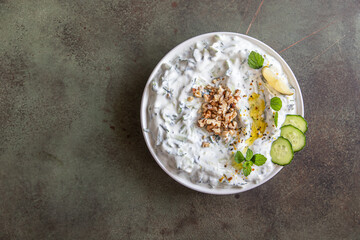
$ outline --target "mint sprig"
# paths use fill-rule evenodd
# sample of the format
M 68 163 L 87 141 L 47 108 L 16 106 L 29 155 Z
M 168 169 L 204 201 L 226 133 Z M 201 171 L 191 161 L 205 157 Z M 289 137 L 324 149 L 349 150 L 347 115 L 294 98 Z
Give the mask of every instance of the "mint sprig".
M 245 158 L 241 152 L 239 151 L 237 151 L 235 155 L 235 159 L 234 157 L 235 162 L 239 164 L 240 163 L 244 161 L 245 159 Z
M 245 176 L 251 175 L 250 174 L 252 170 L 251 165 L 252 167 L 253 163 L 252 161 L 247 161 L 243 163 L 243 172 Z
M 254 155 L 252 150 L 248 148 L 246 153 L 246 157 L 239 151 L 236 152 L 234 158 L 235 162 L 239 164 L 242 163 L 243 168 L 243 172 L 244 176 L 249 176 L 252 170 L 251 166 L 254 164 L 258 166 L 260 166 L 264 164 L 266 162 L 267 158 L 261 154 L 256 154 Z
M 252 150 L 248 148 L 246 154 L 246 161 L 250 161 L 252 159 L 253 155 L 253 151 Z
M 278 126 L 278 112 L 275 112 L 274 118 L 274 122 L 276 127 Z
M 282 107 L 282 102 L 280 98 L 278 97 L 273 97 L 272 99 L 271 97 L 270 104 L 271 108 L 275 111 L 276 111 L 274 117 L 274 121 L 276 128 L 278 125 L 278 112 Z
M 260 154 L 255 154 L 253 158 L 254 158 L 254 164 L 258 166 L 259 166 L 263 165 L 266 161 L 267 159 L 266 157 Z
M 249 55 L 248 60 L 248 64 L 251 68 L 256 69 L 258 69 L 262 67 L 264 62 L 264 58 L 258 53 L 254 51 L 252 51 Z
M 270 102 L 270 104 L 271 108 L 275 111 L 279 111 L 282 107 L 282 102 L 280 98 L 278 97 L 273 97 Z

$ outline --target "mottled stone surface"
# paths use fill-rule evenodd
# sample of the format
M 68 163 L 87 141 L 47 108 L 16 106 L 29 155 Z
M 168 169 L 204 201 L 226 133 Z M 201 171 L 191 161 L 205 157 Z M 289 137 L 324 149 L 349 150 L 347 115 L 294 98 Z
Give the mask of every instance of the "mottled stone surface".
M 55 0 L 40 1 L 30 0 L 0 0 L 0 239 L 360 239 L 360 140 L 359 136 L 360 72 L 360 4 L 358 0 L 333 1 L 268 1 L 223 1 L 139 1 L 95 0 L 91 1 Z M 291 67 L 299 81 L 305 101 L 305 113 L 310 129 L 307 134 L 307 147 L 297 154 L 294 161 L 269 182 L 253 190 L 236 195 L 214 196 L 198 193 L 181 186 L 165 174 L 152 158 L 145 145 L 140 128 L 139 111 L 142 92 L 148 77 L 159 60 L 172 48 L 190 37 L 213 31 L 229 31 L 246 33 L 267 43 L 281 54 Z

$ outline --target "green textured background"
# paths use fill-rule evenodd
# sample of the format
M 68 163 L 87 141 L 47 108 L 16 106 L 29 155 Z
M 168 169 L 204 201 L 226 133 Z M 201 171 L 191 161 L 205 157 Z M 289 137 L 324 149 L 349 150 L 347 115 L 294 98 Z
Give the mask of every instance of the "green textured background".
M 360 239 L 360 137 L 359 111 L 360 99 L 359 83 L 360 71 L 360 1 L 289 1 L 272 0 L 214 1 L 84 1 L 62 0 L 34 1 L 0 0 L 0 239 Z M 246 33 L 266 43 L 279 52 L 288 63 L 297 77 L 303 93 L 306 117 L 309 123 L 306 148 L 297 154 L 293 163 L 264 185 L 244 193 L 226 196 L 214 196 L 198 193 L 181 186 L 165 174 L 152 158 L 145 145 L 140 128 L 139 113 L 142 91 L 149 75 L 159 60 L 172 48 L 183 41 L 196 35 L 213 31 L 229 31 Z

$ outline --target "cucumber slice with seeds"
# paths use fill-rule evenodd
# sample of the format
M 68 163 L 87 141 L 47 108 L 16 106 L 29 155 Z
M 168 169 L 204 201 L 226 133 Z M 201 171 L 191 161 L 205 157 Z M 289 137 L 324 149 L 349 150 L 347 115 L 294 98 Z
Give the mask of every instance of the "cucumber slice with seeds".
M 306 138 L 303 132 L 301 131 L 297 128 L 291 125 L 287 125 L 282 127 L 281 128 L 281 136 L 287 139 L 291 142 L 294 152 L 296 152 L 302 150 L 305 146 L 306 142 Z
M 294 153 L 290 141 L 285 138 L 280 136 L 278 139 L 273 142 L 271 147 L 270 154 L 272 158 L 272 162 L 274 163 L 282 166 L 287 165 L 291 162 L 294 156 Z
M 308 127 L 307 121 L 301 116 L 299 115 L 289 115 L 291 114 L 287 115 L 285 121 L 282 126 L 291 125 L 297 128 L 304 133 L 307 131 Z

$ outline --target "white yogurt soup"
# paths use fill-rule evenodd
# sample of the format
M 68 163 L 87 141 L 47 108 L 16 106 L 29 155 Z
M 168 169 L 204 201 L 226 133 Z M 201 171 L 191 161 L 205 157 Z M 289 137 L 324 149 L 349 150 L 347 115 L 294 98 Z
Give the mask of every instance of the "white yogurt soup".
M 147 127 L 142 130 L 152 138 L 152 143 L 157 155 L 161 155 L 167 167 L 172 169 L 185 178 L 196 184 L 206 185 L 210 188 L 245 188 L 250 184 L 257 184 L 262 182 L 268 175 L 272 173 L 276 165 L 271 161 L 270 150 L 272 142 L 280 135 L 280 128 L 287 114 L 296 114 L 296 94 L 290 95 L 282 95 L 267 85 L 259 69 L 254 69 L 249 66 L 248 59 L 250 52 L 254 51 L 262 55 L 264 59 L 264 65 L 272 69 L 277 76 L 295 92 L 290 84 L 282 66 L 275 58 L 269 55 L 266 51 L 242 37 L 223 34 L 225 35 L 213 35 L 188 47 L 172 59 L 162 64 L 160 69 L 151 80 L 147 109 Z M 217 89 L 221 88 L 229 90 L 234 96 L 236 89 L 240 93 L 237 102 L 233 104 L 236 127 L 232 129 L 231 134 L 216 134 L 205 127 L 200 127 L 199 122 L 203 117 L 203 108 L 204 100 L 210 93 L 207 86 Z M 260 166 L 253 165 L 251 173 L 246 178 L 242 170 L 242 165 L 235 162 L 234 157 L 236 151 L 240 151 L 245 155 L 248 148 L 252 150 L 254 154 L 261 154 L 267 158 L 266 163 Z M 282 107 L 278 112 L 278 123 L 275 127 L 274 118 L 275 112 L 270 106 L 270 99 L 276 96 L 282 100 Z M 196 89 L 201 92 L 200 97 L 193 96 Z

